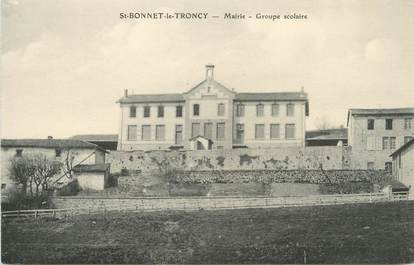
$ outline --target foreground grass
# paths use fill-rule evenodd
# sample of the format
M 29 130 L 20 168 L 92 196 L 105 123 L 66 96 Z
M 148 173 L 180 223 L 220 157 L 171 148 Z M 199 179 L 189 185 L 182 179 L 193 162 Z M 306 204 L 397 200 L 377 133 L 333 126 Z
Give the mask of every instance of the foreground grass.
M 391 202 L 389 203 L 291 208 L 185 212 L 135 213 L 114 213 L 106 215 L 77 216 L 66 220 L 48 220 L 2 221 L 2 263 L 9 263 L 304 263 L 304 252 L 308 263 L 409 263 L 414 261 L 414 202 Z

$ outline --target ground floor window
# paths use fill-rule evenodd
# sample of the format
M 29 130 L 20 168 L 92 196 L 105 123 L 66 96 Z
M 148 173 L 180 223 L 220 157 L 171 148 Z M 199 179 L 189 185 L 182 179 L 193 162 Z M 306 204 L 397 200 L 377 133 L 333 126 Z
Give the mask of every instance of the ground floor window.
M 137 126 L 135 125 L 128 125 L 127 137 L 128 141 L 133 141 L 137 140 Z

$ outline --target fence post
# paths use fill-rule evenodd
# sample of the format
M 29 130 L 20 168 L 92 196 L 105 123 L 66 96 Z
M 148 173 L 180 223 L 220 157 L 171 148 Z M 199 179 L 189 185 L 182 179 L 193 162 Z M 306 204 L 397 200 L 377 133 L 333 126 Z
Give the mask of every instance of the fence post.
M 35 210 L 35 220 L 37 218 L 38 212 L 39 211 Z
M 52 217 L 55 218 L 56 214 L 54 209 L 52 212 Z

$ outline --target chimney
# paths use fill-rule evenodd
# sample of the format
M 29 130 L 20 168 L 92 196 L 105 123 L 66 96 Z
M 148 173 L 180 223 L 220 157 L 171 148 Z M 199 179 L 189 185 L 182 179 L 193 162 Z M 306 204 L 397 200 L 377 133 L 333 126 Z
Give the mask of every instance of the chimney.
M 204 67 L 206 67 L 206 80 L 213 80 L 214 78 L 214 65 L 212 64 L 208 64 Z
M 127 98 L 128 96 L 128 89 L 125 89 L 124 92 L 124 97 Z
M 47 136 L 47 139 L 51 140 L 52 138 L 53 140 L 53 136 Z

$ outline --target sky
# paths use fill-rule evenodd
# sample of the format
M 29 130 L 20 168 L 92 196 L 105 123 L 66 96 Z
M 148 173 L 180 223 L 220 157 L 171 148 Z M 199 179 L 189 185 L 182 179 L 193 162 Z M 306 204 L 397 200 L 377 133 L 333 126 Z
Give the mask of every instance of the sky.
M 307 129 L 315 129 L 323 123 L 332 126 L 345 125 L 348 108 L 369 108 L 414 107 L 414 15 L 414 1 L 393 0 L 293 1 L 179 1 L 157 0 L 153 1 L 61 0 L 3 0 L 1 10 L 2 42 L 1 61 L 1 138 L 8 138 L 66 138 L 76 134 L 118 133 L 120 113 L 116 100 L 122 97 L 124 88 L 131 94 L 178 93 L 187 91 L 204 79 L 204 66 L 209 63 L 215 64 L 215 79 L 229 88 L 233 88 L 238 92 L 259 92 L 300 91 L 302 85 L 310 100 L 310 116 L 307 120 Z M 120 20 L 120 12 L 207 12 L 221 18 L 202 20 Z M 307 20 L 283 20 L 275 21 L 254 19 L 257 14 L 307 14 Z M 225 12 L 249 14 L 253 19 L 237 20 L 226 20 L 222 18 Z

